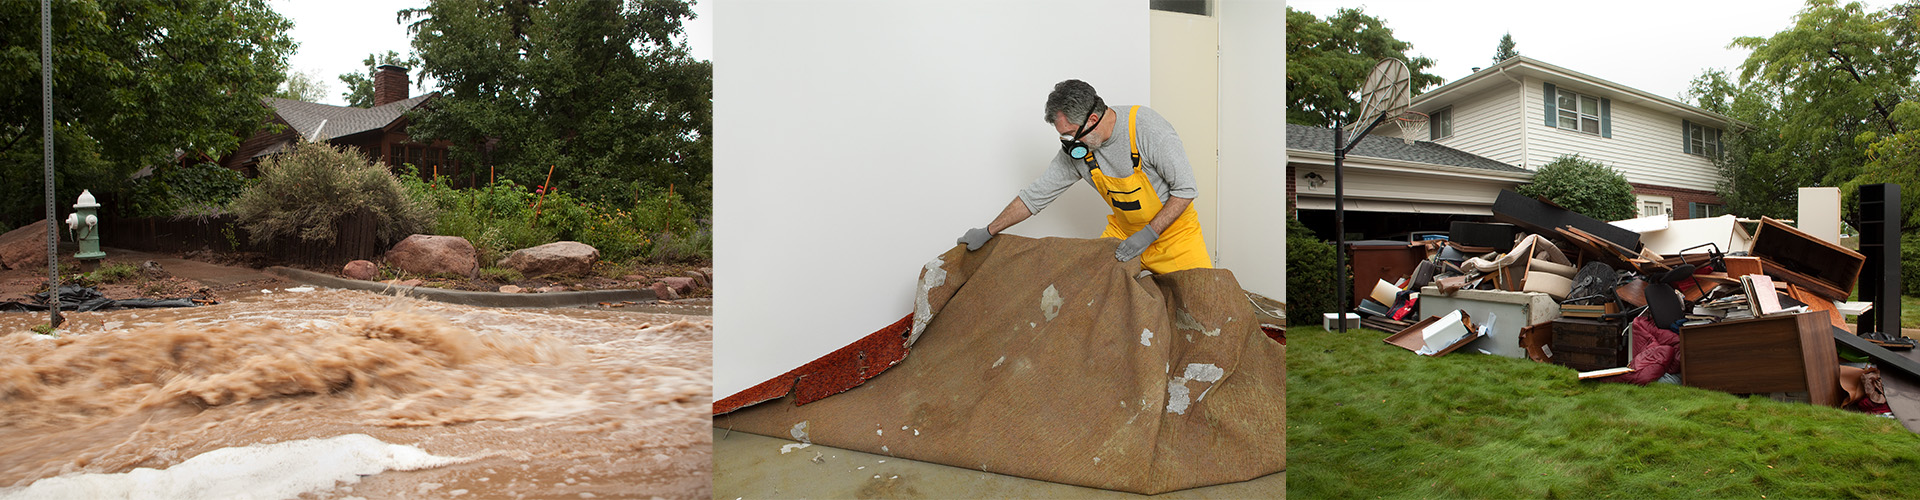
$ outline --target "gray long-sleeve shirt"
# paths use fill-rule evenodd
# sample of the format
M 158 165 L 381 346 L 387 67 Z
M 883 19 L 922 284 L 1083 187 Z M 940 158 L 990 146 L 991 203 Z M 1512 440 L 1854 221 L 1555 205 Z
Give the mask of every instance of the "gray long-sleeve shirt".
M 1172 125 L 1150 108 L 1141 106 L 1137 117 L 1139 124 L 1136 130 L 1142 162 L 1141 167 L 1162 204 L 1171 196 L 1191 199 L 1197 197 L 1196 183 L 1182 143 Z M 1037 214 L 1078 181 L 1092 182 L 1084 162 L 1070 158 L 1065 152 L 1056 151 L 1049 165 L 1043 173 L 1018 195 L 1032 214 Z M 1101 174 L 1118 178 L 1132 175 L 1127 132 L 1129 106 L 1112 107 L 1115 116 L 1111 137 L 1094 150 L 1094 156 L 1101 168 Z

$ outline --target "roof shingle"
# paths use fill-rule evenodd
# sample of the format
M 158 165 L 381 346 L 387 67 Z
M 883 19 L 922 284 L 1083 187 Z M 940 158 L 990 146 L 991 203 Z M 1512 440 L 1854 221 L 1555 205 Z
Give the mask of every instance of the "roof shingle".
M 1348 157 L 1367 157 L 1481 169 L 1505 172 L 1529 172 L 1529 170 L 1480 156 L 1425 141 L 1419 141 L 1409 144 L 1398 138 L 1369 134 L 1349 153 Z M 1332 154 L 1333 150 L 1334 129 L 1292 124 L 1287 124 L 1286 147 L 1291 150 L 1313 151 Z

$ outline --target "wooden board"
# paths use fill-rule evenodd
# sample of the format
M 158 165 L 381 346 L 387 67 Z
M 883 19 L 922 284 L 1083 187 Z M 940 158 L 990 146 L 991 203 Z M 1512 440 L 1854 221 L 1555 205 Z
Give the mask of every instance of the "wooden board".
M 1754 237 L 1750 254 L 1761 258 L 1766 273 L 1794 284 L 1805 287 L 1816 294 L 1831 300 L 1845 300 L 1855 287 L 1865 262 L 1865 256 L 1857 252 L 1814 237 L 1774 219 L 1763 217 L 1760 228 Z
M 1684 328 L 1681 332 L 1680 354 L 1683 385 L 1739 394 L 1785 392 L 1807 392 L 1815 405 L 1839 406 L 1841 390 L 1836 377 L 1837 349 L 1829 339 L 1831 325 L 1822 313 L 1810 312 L 1795 315 L 1721 322 Z

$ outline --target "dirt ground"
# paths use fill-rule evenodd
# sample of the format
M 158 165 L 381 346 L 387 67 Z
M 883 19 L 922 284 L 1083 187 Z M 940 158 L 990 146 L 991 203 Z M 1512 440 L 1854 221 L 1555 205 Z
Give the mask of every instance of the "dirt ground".
M 149 298 L 203 298 L 219 301 L 221 292 L 291 286 L 291 282 L 270 276 L 212 286 L 168 272 L 164 265 L 155 266 L 146 264 L 157 258 L 173 258 L 224 266 L 257 270 L 278 265 L 344 277 L 342 272 L 345 262 L 332 266 L 304 265 L 279 261 L 258 252 L 229 252 L 195 251 L 168 255 L 108 250 L 109 256 L 89 266 L 65 259 L 61 261 L 62 283 L 78 282 L 93 286 L 110 299 Z M 484 276 L 473 278 L 448 275 L 421 276 L 408 274 L 383 265 L 379 279 L 397 283 L 418 279 L 417 286 L 457 290 L 497 292 L 505 285 L 519 286 L 522 293 L 647 288 L 659 277 L 684 277 L 702 268 L 711 268 L 711 263 L 624 264 L 601 262 L 596 264 L 592 273 L 581 275 L 553 275 L 507 280 Z M 0 270 L 0 301 L 32 301 L 31 296 L 46 290 L 47 269 L 43 265 L 27 269 Z M 81 271 L 118 264 L 133 265 L 138 271 L 131 276 L 104 282 L 80 276 Z M 704 286 L 680 295 L 684 298 L 712 297 L 711 286 Z

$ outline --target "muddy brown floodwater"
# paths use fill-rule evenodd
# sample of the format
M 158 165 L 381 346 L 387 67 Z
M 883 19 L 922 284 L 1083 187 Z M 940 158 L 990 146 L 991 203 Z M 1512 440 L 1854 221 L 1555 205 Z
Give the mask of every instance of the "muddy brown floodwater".
M 465 462 L 418 470 L 388 471 L 302 495 L 301 499 L 433 497 L 494 498 L 708 498 L 711 493 L 711 317 L 576 309 L 490 309 L 411 300 L 354 291 L 324 290 L 302 293 L 234 293 L 228 303 L 203 307 L 70 314 L 61 339 L 44 339 L 26 331 L 46 319 L 44 314 L 0 314 L 0 490 L 63 474 L 120 473 L 137 468 L 163 469 L 208 451 L 358 433 Z

